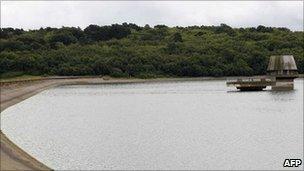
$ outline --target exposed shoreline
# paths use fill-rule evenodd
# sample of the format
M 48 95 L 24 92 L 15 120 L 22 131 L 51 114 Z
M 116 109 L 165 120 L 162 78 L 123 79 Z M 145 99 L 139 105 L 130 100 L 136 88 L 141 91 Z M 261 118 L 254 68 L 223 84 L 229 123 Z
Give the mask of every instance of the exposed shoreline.
M 138 83 L 157 82 L 187 81 L 192 81 L 215 80 L 224 80 L 228 78 L 237 78 L 235 77 L 208 77 L 186 78 L 168 78 L 146 79 L 119 79 L 96 77 L 47 77 L 43 78 L 13 81 L 1 81 L 0 84 L 1 96 L 0 100 L 1 104 L 1 112 L 9 107 L 22 101 L 47 89 L 59 86 L 65 85 L 106 84 Z M 2 131 L 0 133 L 1 147 L 0 145 L 1 161 L 0 170 L 53 170 L 28 154 L 8 139 Z

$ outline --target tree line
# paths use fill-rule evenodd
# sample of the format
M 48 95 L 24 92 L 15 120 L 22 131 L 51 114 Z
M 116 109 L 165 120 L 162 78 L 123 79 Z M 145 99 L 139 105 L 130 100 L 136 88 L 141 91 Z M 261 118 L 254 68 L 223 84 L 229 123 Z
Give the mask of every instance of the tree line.
M 21 74 L 42 75 L 109 75 L 115 77 L 138 77 L 142 78 L 159 77 L 184 77 L 213 76 L 245 76 L 265 74 L 270 55 L 289 54 L 294 56 L 300 73 L 304 73 L 303 31 L 292 31 L 286 28 L 278 28 L 261 26 L 248 28 L 233 28 L 225 24 L 217 26 L 209 26 L 169 27 L 165 25 L 157 25 L 153 27 L 146 25 L 142 27 L 132 23 L 123 23 L 104 26 L 90 25 L 84 29 L 78 27 L 44 28 L 33 30 L 28 30 L 9 28 L 0 28 L 0 73 L 2 77 Z

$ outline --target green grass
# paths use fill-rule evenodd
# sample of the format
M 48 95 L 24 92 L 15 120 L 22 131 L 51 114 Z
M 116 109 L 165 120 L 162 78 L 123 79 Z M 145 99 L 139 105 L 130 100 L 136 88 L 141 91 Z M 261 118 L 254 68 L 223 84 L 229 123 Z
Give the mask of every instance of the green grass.
M 41 76 L 37 76 L 25 74 L 22 72 L 8 72 L 10 73 L 1 74 L 0 77 L 0 82 L 15 81 L 27 80 L 32 79 L 38 79 L 43 77 Z

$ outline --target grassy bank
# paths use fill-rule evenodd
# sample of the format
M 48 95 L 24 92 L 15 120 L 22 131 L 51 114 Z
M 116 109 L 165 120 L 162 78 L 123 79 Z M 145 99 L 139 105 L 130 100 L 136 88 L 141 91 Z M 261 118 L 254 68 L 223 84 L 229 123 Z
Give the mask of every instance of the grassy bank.
M 45 77 L 40 76 L 26 75 L 19 75 L 21 76 L 6 77 L 2 77 L 0 78 L 0 82 L 5 82 L 16 81 L 31 80 L 40 79 Z
M 239 78 L 244 77 L 242 76 L 236 76 L 216 77 L 158 77 L 148 78 L 128 77 L 122 77 L 116 78 L 118 77 L 102 76 L 43 76 L 25 75 L 21 75 L 19 76 L 4 78 L 0 78 L 0 85 L 5 84 L 9 84 L 13 82 L 25 82 L 42 80 L 67 79 L 83 79 L 94 78 L 101 79 L 105 81 L 118 80 L 148 80 L 146 81 L 153 80 L 182 80 L 186 81 L 197 80 L 224 80 L 228 78 Z M 299 74 L 298 78 L 304 78 L 304 74 Z M 259 77 L 264 76 L 264 75 L 256 75 L 252 77 Z M 247 77 L 247 76 L 243 76 L 245 77 Z

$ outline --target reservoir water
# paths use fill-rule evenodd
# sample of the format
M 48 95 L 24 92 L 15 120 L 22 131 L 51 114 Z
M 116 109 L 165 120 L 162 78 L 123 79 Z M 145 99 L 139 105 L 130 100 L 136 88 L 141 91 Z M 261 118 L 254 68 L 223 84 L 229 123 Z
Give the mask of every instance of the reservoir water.
M 120 84 L 62 86 L 46 90 L 1 112 L 1 129 L 16 144 L 43 163 L 56 170 L 80 169 L 85 170 L 116 169 L 189 169 L 193 170 L 204 169 L 268 169 L 283 170 L 283 161 L 287 158 L 303 160 L 303 79 L 295 79 L 295 91 L 277 92 L 268 90 L 257 92 L 240 92 L 227 88 L 224 81 L 190 81 Z M 297 169 L 303 169 L 303 165 Z

